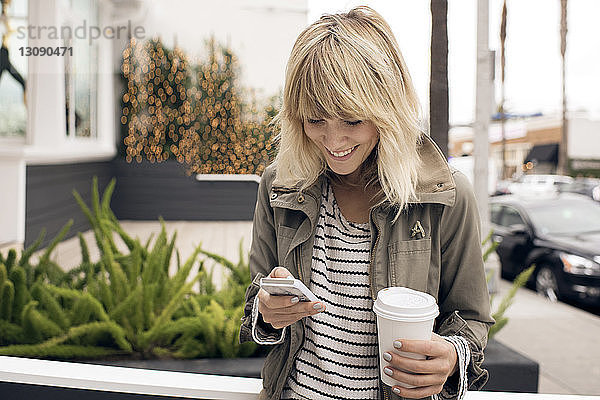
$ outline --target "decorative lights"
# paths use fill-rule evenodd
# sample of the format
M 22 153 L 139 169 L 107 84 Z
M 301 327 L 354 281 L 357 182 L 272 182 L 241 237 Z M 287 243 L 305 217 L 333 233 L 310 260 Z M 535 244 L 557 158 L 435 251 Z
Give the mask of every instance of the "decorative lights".
M 273 153 L 272 139 L 275 129 L 268 124 L 276 112 L 273 104 L 259 112 L 254 100 L 247 104 L 243 102 L 236 86 L 237 60 L 230 50 L 215 44 L 214 39 L 208 41 L 209 56 L 207 61 L 195 64 L 190 62 L 181 48 L 167 49 L 158 38 L 139 44 L 133 38 L 123 53 L 122 74 L 126 88 L 122 98 L 123 149 L 127 162 L 147 160 L 151 162 L 161 162 L 171 158 L 185 165 L 188 176 L 195 173 L 210 174 L 261 174 Z

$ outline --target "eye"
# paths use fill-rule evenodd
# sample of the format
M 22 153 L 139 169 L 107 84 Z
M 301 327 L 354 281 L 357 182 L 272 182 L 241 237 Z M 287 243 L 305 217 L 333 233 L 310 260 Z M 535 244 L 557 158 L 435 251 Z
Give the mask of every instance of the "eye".
M 312 119 L 308 118 L 307 121 L 310 124 L 317 124 L 323 121 L 322 119 Z
M 350 126 L 355 126 L 360 124 L 364 121 L 360 120 L 355 120 L 357 121 L 345 121 L 346 124 Z

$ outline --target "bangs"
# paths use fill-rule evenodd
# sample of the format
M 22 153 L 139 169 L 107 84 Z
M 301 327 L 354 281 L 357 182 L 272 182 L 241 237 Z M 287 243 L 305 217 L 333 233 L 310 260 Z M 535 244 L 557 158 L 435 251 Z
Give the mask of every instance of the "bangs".
M 297 80 L 298 84 L 296 100 L 297 106 L 291 108 L 298 113 L 294 116 L 302 121 L 309 118 L 325 119 L 329 118 L 334 119 L 365 118 L 366 105 L 364 99 L 364 87 L 360 88 L 352 82 L 357 82 L 359 78 L 355 71 L 364 70 L 365 66 L 360 64 L 367 64 L 361 59 L 357 60 L 356 57 L 350 56 L 351 50 L 348 46 L 344 46 L 333 34 L 311 49 L 310 53 L 305 59 L 305 63 L 299 68 Z M 359 77 L 364 80 L 365 76 Z

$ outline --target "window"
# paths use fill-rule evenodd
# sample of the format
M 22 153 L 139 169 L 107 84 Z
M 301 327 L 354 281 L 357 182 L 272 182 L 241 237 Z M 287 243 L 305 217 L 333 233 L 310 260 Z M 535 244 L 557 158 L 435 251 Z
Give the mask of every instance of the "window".
M 500 225 L 507 227 L 512 227 L 516 225 L 526 225 L 520 214 L 517 210 L 511 207 L 504 207 L 503 211 Z
M 25 85 L 28 71 L 27 57 L 21 53 L 20 48 L 27 46 L 27 37 L 21 33 L 28 23 L 28 0 L 14 0 L 9 3 L 3 3 L 3 10 L 0 20 L 0 33 L 2 40 L 2 47 L 0 51 L 0 138 L 24 138 L 26 134 L 27 111 L 26 106 Z
M 491 222 L 494 224 L 498 225 L 500 224 L 500 220 L 502 208 L 502 206 L 498 204 L 492 204 L 490 207 Z
M 97 40 L 81 39 L 75 36 L 64 39 L 64 46 L 73 48 L 72 57 L 68 52 L 65 57 L 65 85 L 67 122 L 66 131 L 68 137 L 96 137 L 97 84 L 97 61 L 98 49 Z M 98 25 L 98 7 L 97 0 L 71 0 L 71 13 L 69 22 L 73 29 L 85 23 L 88 26 Z

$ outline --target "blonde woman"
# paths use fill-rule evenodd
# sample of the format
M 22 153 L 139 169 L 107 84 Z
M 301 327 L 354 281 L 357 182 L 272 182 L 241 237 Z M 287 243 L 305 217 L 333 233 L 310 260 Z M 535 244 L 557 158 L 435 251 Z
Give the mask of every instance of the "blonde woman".
M 382 17 L 369 7 L 358 7 L 344 14 L 325 15 L 302 32 L 294 44 L 287 67 L 282 108 L 276 119 L 280 127 L 278 154 L 273 164 L 266 169 L 261 180 L 255 213 L 250 260 L 253 282 L 248 289 L 240 340 L 273 345 L 264 365 L 262 399 L 335 399 L 462 398 L 467 389 L 480 389 L 488 378 L 481 365 L 488 329 L 493 323 L 483 269 L 478 216 L 473 192 L 463 174 L 451 170 L 439 149 L 420 129 L 419 104 L 404 61 L 391 30 Z M 372 307 L 378 290 L 390 286 L 403 286 L 430 293 L 437 299 L 440 311 L 431 341 L 397 340 L 394 347 L 427 356 L 425 360 L 415 360 L 385 352 L 385 372 L 395 380 L 415 387 L 387 386 L 380 381 L 376 322 Z M 299 302 L 297 297 L 271 296 L 259 287 L 260 277 L 290 277 L 301 279 L 317 296 L 318 302 Z

